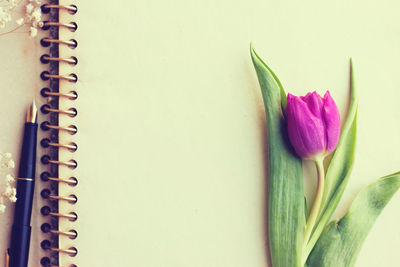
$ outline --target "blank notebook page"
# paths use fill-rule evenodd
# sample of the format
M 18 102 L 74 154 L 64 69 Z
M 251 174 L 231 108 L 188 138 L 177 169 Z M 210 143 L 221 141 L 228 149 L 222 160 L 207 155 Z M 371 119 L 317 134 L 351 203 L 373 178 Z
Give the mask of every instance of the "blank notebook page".
M 323 5 L 318 1 L 308 1 L 303 4 L 259 0 L 237 1 L 220 0 L 125 1 L 115 2 L 100 0 L 77 2 L 78 12 L 73 18 L 68 13 L 63 21 L 72 19 L 79 25 L 76 33 L 60 30 L 60 39 L 76 38 L 79 46 L 74 50 L 60 50 L 63 56 L 75 55 L 79 61 L 77 67 L 65 67 L 62 73 L 77 72 L 78 84 L 61 83 L 62 90 L 76 89 L 80 97 L 74 104 L 78 112 L 77 120 L 78 133 L 73 137 L 65 136 L 64 141 L 72 140 L 79 145 L 72 158 L 78 162 L 77 170 L 60 167 L 60 176 L 76 176 L 80 182 L 76 188 L 60 187 L 60 195 L 77 194 L 78 202 L 74 205 L 59 203 L 62 212 L 76 211 L 79 219 L 74 223 L 60 220 L 60 227 L 77 229 L 78 239 L 60 238 L 60 248 L 77 247 L 77 257 L 61 255 L 60 267 L 73 263 L 79 266 L 191 267 L 264 267 L 269 266 L 267 249 L 266 186 L 266 123 L 260 90 L 250 58 L 249 45 L 252 40 L 256 49 L 277 74 L 287 91 L 300 96 L 317 89 L 322 95 L 329 88 L 344 118 L 348 93 L 348 59 L 354 56 L 356 79 L 360 97 L 358 148 L 352 178 L 336 217 L 343 215 L 352 198 L 361 188 L 379 177 L 398 170 L 398 158 L 394 157 L 400 146 L 399 110 L 396 103 L 400 96 L 400 85 L 395 68 L 400 59 L 395 11 L 385 6 L 371 6 L 343 1 Z M 399 216 L 400 198 L 396 195 L 376 224 L 366 242 L 356 266 L 397 266 L 397 249 L 400 245 Z M 315 186 L 315 172 L 312 165 L 305 162 L 305 174 L 311 175 L 306 182 Z M 69 159 L 72 154 L 60 149 L 60 159 Z M 69 125 L 70 121 L 64 115 L 59 124 Z M 60 105 L 67 108 L 72 103 L 61 100 Z M 386 25 L 384 38 L 380 29 Z

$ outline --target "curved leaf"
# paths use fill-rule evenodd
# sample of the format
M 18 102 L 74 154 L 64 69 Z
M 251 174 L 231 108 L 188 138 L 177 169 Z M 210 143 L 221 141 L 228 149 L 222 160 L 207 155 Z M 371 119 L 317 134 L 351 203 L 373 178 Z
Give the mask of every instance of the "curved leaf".
M 374 183 L 369 185 L 360 192 L 356 197 L 346 215 L 340 221 L 332 221 L 323 232 L 311 253 L 306 266 L 313 267 L 349 267 L 353 266 L 355 262 L 363 242 L 381 212 L 394 194 L 400 187 L 400 171 L 391 175 L 381 178 Z
M 267 116 L 269 161 L 268 170 L 268 225 L 271 260 L 274 267 L 292 267 L 301 266 L 301 249 L 304 226 L 304 193 L 302 175 L 302 162 L 294 153 L 289 143 L 282 108 L 286 107 L 286 95 L 280 82 L 276 76 L 251 47 L 251 54 L 254 66 L 256 70 L 263 96 Z

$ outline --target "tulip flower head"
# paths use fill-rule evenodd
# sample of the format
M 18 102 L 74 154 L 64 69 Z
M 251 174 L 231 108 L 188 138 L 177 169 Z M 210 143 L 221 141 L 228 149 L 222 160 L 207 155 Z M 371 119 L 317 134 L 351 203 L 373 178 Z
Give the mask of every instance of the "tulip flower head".
M 287 120 L 287 128 L 290 141 L 296 152 L 301 158 L 310 159 L 322 158 L 334 151 L 338 143 L 340 135 L 340 115 L 337 107 L 328 90 L 322 98 L 316 91 L 309 93 L 306 96 L 298 97 L 288 93 L 287 99 L 287 106 L 286 110 Z

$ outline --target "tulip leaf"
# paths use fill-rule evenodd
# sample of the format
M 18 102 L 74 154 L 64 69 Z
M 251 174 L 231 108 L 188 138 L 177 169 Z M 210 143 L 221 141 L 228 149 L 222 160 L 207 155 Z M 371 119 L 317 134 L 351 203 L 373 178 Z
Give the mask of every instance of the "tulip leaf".
M 305 224 L 304 219 L 305 214 L 304 207 L 304 193 L 302 173 L 302 160 L 296 156 L 289 142 L 287 134 L 286 125 L 283 114 L 283 109 L 286 105 L 286 94 L 278 78 L 256 53 L 251 45 L 251 54 L 262 92 L 266 112 L 267 122 L 269 159 L 268 164 L 268 228 L 271 260 L 274 267 L 294 267 L 301 266 L 301 250 L 304 227 Z
M 377 218 L 385 206 L 394 194 L 400 187 L 400 172 L 398 172 L 381 178 L 364 188 L 356 197 L 346 215 L 338 221 L 333 221 L 327 226 L 318 240 L 309 257 L 307 263 L 307 267 L 350 267 L 354 265 L 358 254 L 361 248 L 362 244 Z
M 309 217 L 308 206 L 308 205 L 306 197 L 304 197 L 304 206 L 305 204 L 304 209 L 304 215 L 305 221 L 306 223 Z
M 311 237 L 306 248 L 304 248 L 304 252 L 303 259 L 308 256 L 323 230 L 327 224 L 336 208 L 341 198 L 349 179 L 354 161 L 356 138 L 356 127 L 358 103 L 357 93 L 354 84 L 352 61 L 350 61 L 350 102 L 347 117 L 341 131 L 341 135 L 338 144 L 327 169 L 325 186 L 323 200 L 323 205 L 319 217 L 315 226 Z

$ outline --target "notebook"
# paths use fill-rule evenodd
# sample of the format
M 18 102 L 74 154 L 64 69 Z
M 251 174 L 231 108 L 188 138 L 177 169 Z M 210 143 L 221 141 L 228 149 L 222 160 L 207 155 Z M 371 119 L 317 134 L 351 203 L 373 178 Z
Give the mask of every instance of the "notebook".
M 0 120 L 2 150 L 11 152 L 17 164 L 26 106 L 35 98 L 41 109 L 39 116 L 38 164 L 29 266 L 56 266 L 217 267 L 270 266 L 267 246 L 266 189 L 266 123 L 261 95 L 249 52 L 250 41 L 279 77 L 287 91 L 298 96 L 315 89 L 322 94 L 328 88 L 345 117 L 348 89 L 348 59 L 352 55 L 360 98 L 357 153 L 353 173 L 336 218 L 343 215 L 357 192 L 378 177 L 397 171 L 400 126 L 397 100 L 400 96 L 396 67 L 400 59 L 396 8 L 397 2 L 364 5 L 362 1 L 326 3 L 312 0 L 299 4 L 288 1 L 275 2 L 262 0 L 232 1 L 149 0 L 145 1 L 92 1 L 53 0 L 43 3 L 43 18 L 47 22 L 37 38 L 31 40 L 26 32 L 1 36 L 0 56 L 8 64 L 1 63 Z M 397 249 L 400 245 L 399 216 L 400 197 L 398 193 L 385 209 L 365 242 L 356 266 L 398 266 Z M 12 209 L 11 203 L 0 219 L 1 250 L 8 248 Z M 305 161 L 304 175 L 314 175 L 313 165 Z M 310 179 L 304 182 L 313 188 L 315 182 Z M 307 194 L 309 199 L 313 198 L 312 188 Z

